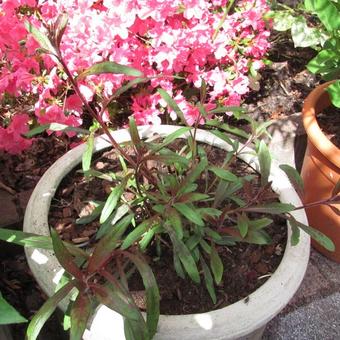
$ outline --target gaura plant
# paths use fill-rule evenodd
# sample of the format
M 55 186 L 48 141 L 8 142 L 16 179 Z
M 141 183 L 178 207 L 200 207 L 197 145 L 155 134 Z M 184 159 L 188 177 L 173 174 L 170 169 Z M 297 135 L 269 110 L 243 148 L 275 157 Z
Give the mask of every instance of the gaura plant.
M 145 254 L 152 246 L 160 258 L 165 247 L 172 249 L 174 269 L 179 276 L 188 278 L 197 284 L 203 282 L 213 302 L 217 303 L 215 288 L 221 281 L 224 268 L 218 251 L 220 247 L 231 246 L 239 242 L 267 244 L 272 241 L 265 229 L 273 222 L 271 215 L 278 215 L 290 221 L 293 233 L 290 242 L 295 245 L 298 241 L 301 228 L 328 249 L 335 249 L 332 241 L 319 232 L 295 219 L 291 211 L 304 208 L 266 199 L 270 186 L 269 178 L 271 158 L 267 147 L 260 137 L 264 135 L 267 123 L 259 124 L 243 114 L 241 108 L 229 107 L 220 107 L 214 110 L 206 109 L 207 88 L 204 81 L 196 104 L 199 114 L 193 126 L 189 125 L 182 111 L 172 97 L 161 87 L 157 92 L 166 103 L 169 111 L 174 111 L 184 126 L 163 139 L 156 136 L 150 140 L 142 140 L 139 135 L 135 120 L 131 117 L 129 127 L 131 152 L 114 140 L 96 108 L 91 107 L 82 94 L 78 85 L 79 78 L 89 75 L 108 72 L 128 74 L 135 78 L 121 88 L 120 93 L 142 80 L 139 70 L 109 62 L 100 63 L 89 68 L 77 78 L 72 75 L 63 59 L 59 46 L 67 20 L 59 16 L 56 27 L 46 37 L 34 26 L 27 22 L 27 28 L 45 51 L 58 60 L 69 80 L 75 93 L 79 95 L 84 105 L 103 130 L 120 158 L 120 170 L 113 174 L 105 174 L 91 167 L 94 133 L 90 131 L 82 163 L 82 170 L 88 181 L 96 177 L 110 179 L 111 191 L 105 202 L 101 202 L 91 214 L 79 220 L 80 224 L 98 219 L 100 226 L 96 235 L 97 243 L 90 249 L 83 250 L 70 243 L 62 241 L 57 232 L 51 228 L 51 237 L 42 236 L 4 229 L 0 229 L 0 239 L 29 247 L 52 249 L 66 273 L 55 294 L 47 300 L 30 322 L 27 331 L 27 339 L 36 339 L 45 322 L 64 298 L 69 297 L 70 336 L 72 340 L 80 339 L 95 308 L 101 303 L 124 316 L 125 337 L 129 340 L 151 340 L 157 329 L 160 299 L 156 280 Z M 260 163 L 260 185 L 255 185 L 252 194 L 245 197 L 239 196 L 241 190 L 257 182 L 257 176 L 232 173 L 231 164 L 244 149 L 238 142 L 231 139 L 227 132 L 233 132 L 245 138 L 244 131 L 235 129 L 217 120 L 208 120 L 214 135 L 231 145 L 232 151 L 226 153 L 222 166 L 212 165 L 204 148 L 195 139 L 201 117 L 207 118 L 216 112 L 235 111 L 237 117 L 251 122 L 251 133 L 246 135 L 245 146 L 253 146 Z M 145 288 L 146 308 L 146 320 L 136 305 L 129 287 L 129 279 L 136 270 L 140 274 Z M 300 191 L 304 189 L 300 178 L 293 168 L 285 165 L 281 167 Z M 338 184 L 330 198 L 317 204 L 329 204 L 339 201 L 340 184 Z M 186 133 L 187 138 L 180 150 L 174 149 L 173 142 Z M 123 197 L 126 190 L 133 194 L 129 202 Z M 35 134 L 51 126 L 38 127 Z

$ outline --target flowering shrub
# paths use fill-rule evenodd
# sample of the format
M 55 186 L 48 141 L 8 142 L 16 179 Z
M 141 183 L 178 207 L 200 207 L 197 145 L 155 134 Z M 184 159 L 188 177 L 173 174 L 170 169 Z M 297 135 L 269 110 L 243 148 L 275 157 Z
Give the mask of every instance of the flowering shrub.
M 34 39 L 25 28 L 25 20 L 47 33 L 47 27 L 54 27 L 57 15 L 64 12 L 68 14 L 68 22 L 60 47 L 64 59 L 70 71 L 75 76 L 96 63 L 104 61 L 111 61 L 139 69 L 150 81 L 136 87 L 129 95 L 127 113 L 133 114 L 138 124 L 161 123 L 160 115 L 165 111 L 165 105 L 156 89 L 160 86 L 173 96 L 189 122 L 194 122 L 199 112 L 194 105 L 194 96 L 188 97 L 184 90 L 199 88 L 203 78 L 208 87 L 207 108 L 213 108 L 217 105 L 239 105 L 241 99 L 249 90 L 249 72 L 254 72 L 263 66 L 262 60 L 269 46 L 268 39 L 269 33 L 262 18 L 267 9 L 266 0 L 243 0 L 239 1 L 213 0 L 209 1 L 197 0 L 132 0 L 128 1 L 108 0 L 97 1 L 85 0 L 71 1 L 51 0 L 4 0 L 0 6 L 0 95 L 6 93 L 13 96 L 20 96 L 28 93 L 36 96 L 35 115 L 39 124 L 56 122 L 71 126 L 81 126 L 83 109 L 81 100 L 71 89 L 68 78 L 53 57 L 43 53 Z M 126 75 L 105 73 L 88 77 L 80 82 L 80 91 L 87 100 L 99 106 L 102 99 L 110 96 L 130 78 Z M 6 129 L 2 129 L 0 135 L 0 147 L 10 152 L 17 152 L 29 146 L 29 141 L 13 147 L 3 141 L 13 123 Z M 104 110 L 102 119 L 110 120 L 110 110 Z M 26 124 L 28 120 L 21 119 L 22 124 Z

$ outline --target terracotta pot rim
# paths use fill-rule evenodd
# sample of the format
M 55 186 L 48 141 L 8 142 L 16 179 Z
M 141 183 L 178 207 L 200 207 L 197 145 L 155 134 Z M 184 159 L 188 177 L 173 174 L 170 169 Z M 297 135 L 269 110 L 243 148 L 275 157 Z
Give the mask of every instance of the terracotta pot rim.
M 316 116 L 316 106 L 321 97 L 325 94 L 327 87 L 335 81 L 331 81 L 320 85 L 317 87 L 309 94 L 305 100 L 303 107 L 302 114 L 303 124 L 307 134 L 310 142 L 331 162 L 340 168 L 340 149 L 329 140 L 323 132 L 320 127 L 317 121 Z

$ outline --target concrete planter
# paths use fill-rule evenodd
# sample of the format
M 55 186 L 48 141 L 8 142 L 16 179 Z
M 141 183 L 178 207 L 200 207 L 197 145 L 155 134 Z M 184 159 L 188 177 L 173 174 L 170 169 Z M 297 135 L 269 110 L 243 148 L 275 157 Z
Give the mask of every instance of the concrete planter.
M 299 245 L 293 247 L 288 243 L 281 263 L 275 272 L 268 281 L 253 293 L 249 295 L 249 299 L 239 301 L 227 307 L 211 312 L 200 314 L 169 316 L 161 315 L 158 330 L 155 339 L 164 340 L 249 339 L 260 339 L 266 324 L 285 307 L 298 288 L 304 276 L 308 262 L 310 247 L 310 237 L 302 231 Z M 59 159 L 44 175 L 34 190 L 27 207 L 24 222 L 24 231 L 45 235 L 49 235 L 48 220 L 48 213 L 51 200 L 60 182 L 65 175 L 80 163 L 85 146 L 81 145 L 72 150 Z M 42 289 L 49 295 L 53 294 L 57 282 L 62 272 L 61 268 L 53 254 L 49 251 L 26 249 L 26 254 L 30 267 Z M 114 312 L 104 306 L 99 306 L 88 329 L 84 335 L 84 340 L 124 339 L 122 324 L 121 318 Z M 300 205 L 300 200 L 284 174 L 277 166 L 273 164 L 270 178 L 273 190 L 279 194 L 282 202 Z M 156 133 L 165 136 L 179 128 L 177 126 L 143 126 L 139 128 L 140 134 L 143 138 L 147 138 Z M 197 140 L 223 149 L 230 150 L 230 146 L 210 133 L 199 129 L 197 135 Z M 256 169 L 260 167 L 250 149 L 245 148 L 239 157 Z M 130 140 L 127 130 L 120 130 L 113 133 L 115 140 L 120 143 Z M 95 152 L 110 146 L 105 137 L 97 137 L 95 143 Z M 292 213 L 301 223 L 308 223 L 303 209 Z M 65 300 L 61 305 L 62 310 L 66 305 Z M 289 237 L 291 232 L 288 226 Z

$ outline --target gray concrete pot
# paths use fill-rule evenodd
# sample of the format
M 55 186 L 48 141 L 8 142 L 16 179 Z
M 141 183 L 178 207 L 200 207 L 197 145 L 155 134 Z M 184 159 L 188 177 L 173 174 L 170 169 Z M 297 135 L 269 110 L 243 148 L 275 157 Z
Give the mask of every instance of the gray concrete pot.
M 310 239 L 308 235 L 301 231 L 300 241 L 297 246 L 291 246 L 288 241 L 282 261 L 269 280 L 253 293 L 249 295 L 249 299 L 239 301 L 227 307 L 207 313 L 186 315 L 170 316 L 161 315 L 155 340 L 189 340 L 260 339 L 265 326 L 274 317 L 285 307 L 298 288 L 304 276 L 308 262 L 310 247 Z M 44 235 L 49 235 L 48 220 L 48 213 L 51 200 L 62 178 L 76 166 L 80 163 L 85 146 L 81 145 L 70 151 L 62 157 L 48 169 L 37 185 L 31 197 L 26 210 L 24 222 L 24 231 Z M 26 254 L 31 269 L 41 287 L 49 296 L 53 294 L 57 282 L 63 271 L 53 253 L 45 250 L 34 250 L 27 248 Z M 99 306 L 84 336 L 85 340 L 100 340 L 125 339 L 123 332 L 122 319 L 116 313 L 104 306 Z M 301 206 L 300 200 L 284 173 L 273 163 L 270 178 L 273 190 L 278 193 L 282 202 Z M 164 126 L 143 126 L 138 128 L 142 138 L 148 138 L 155 134 L 165 136 L 180 127 L 162 125 Z M 197 140 L 230 151 L 230 146 L 207 131 L 197 130 Z M 245 147 L 239 157 L 257 170 L 259 165 L 251 149 Z M 119 143 L 129 141 L 130 137 L 126 129 L 113 132 L 114 139 Z M 110 147 L 104 135 L 95 139 L 95 152 Z M 292 213 L 296 219 L 303 223 L 307 224 L 306 215 L 302 209 Z M 288 238 L 291 234 L 290 228 L 288 224 Z M 65 309 L 65 300 L 60 308 Z

